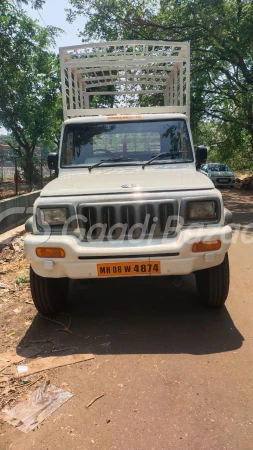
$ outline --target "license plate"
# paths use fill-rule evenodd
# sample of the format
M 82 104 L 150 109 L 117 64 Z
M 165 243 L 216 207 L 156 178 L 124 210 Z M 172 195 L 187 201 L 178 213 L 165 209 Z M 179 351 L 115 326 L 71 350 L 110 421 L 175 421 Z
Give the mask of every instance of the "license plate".
M 160 261 L 144 262 L 139 262 L 134 262 L 109 263 L 97 264 L 97 271 L 99 278 L 104 276 L 108 277 L 113 276 L 127 276 L 160 274 L 161 272 Z
M 230 181 L 226 178 L 220 178 L 219 181 L 220 182 L 226 183 Z

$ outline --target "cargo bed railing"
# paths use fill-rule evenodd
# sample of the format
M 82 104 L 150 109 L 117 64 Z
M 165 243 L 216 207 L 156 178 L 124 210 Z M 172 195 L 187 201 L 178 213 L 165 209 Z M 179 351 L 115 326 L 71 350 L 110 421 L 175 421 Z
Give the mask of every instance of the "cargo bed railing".
M 93 43 L 60 48 L 61 73 L 64 119 L 90 115 L 127 114 L 175 112 L 189 115 L 190 101 L 190 42 L 140 41 L 117 41 L 112 42 Z M 92 108 L 90 100 L 91 96 L 120 96 L 120 100 L 115 107 Z M 140 95 L 150 96 L 150 106 L 140 107 Z M 155 105 L 162 100 L 157 101 L 155 94 L 161 94 L 163 98 L 163 106 Z

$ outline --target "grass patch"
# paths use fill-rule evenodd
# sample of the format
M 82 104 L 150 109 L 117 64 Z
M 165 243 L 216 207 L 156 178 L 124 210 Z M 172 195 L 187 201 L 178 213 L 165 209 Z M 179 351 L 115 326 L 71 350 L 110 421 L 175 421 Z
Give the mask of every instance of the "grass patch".
M 16 278 L 16 283 L 19 284 L 24 283 L 28 283 L 30 281 L 29 276 L 27 276 L 23 275 L 25 276 L 20 276 Z

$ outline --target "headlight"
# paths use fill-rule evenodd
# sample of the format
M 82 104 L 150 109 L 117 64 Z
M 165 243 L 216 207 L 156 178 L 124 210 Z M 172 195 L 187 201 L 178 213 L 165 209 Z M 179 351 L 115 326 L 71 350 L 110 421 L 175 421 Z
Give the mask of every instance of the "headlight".
M 42 226 L 44 227 L 49 225 L 52 226 L 58 226 L 64 225 L 68 217 L 68 209 L 64 207 L 60 207 L 62 208 L 41 208 L 40 211 L 40 221 Z
M 207 220 L 211 220 L 212 221 L 216 219 L 217 219 L 217 205 L 216 201 L 192 201 L 188 203 L 188 210 L 187 219 L 191 221 Z

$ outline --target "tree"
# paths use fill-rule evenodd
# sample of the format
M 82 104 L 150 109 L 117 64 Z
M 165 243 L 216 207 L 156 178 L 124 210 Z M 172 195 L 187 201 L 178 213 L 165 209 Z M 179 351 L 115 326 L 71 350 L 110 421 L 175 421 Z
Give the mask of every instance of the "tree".
M 228 150 L 232 146 L 235 150 L 238 145 L 238 134 L 241 147 L 251 160 L 253 153 L 253 36 L 252 32 L 253 14 L 253 2 L 249 0 L 162 0 L 158 3 L 153 0 L 127 0 L 123 3 L 119 0 L 89 0 L 85 2 L 81 0 L 70 0 L 72 8 L 68 10 L 68 20 L 72 22 L 77 14 L 83 14 L 88 20 L 81 35 L 85 38 L 108 40 L 127 39 L 145 39 L 182 41 L 191 40 L 191 118 L 193 133 L 197 135 L 200 121 L 208 119 L 226 124 L 226 129 L 236 130 L 236 133 L 226 134 L 224 145 Z
M 42 8 L 45 2 L 45 0 L 12 0 L 12 2 L 11 3 L 15 5 L 20 6 L 23 4 L 27 4 L 25 5 L 31 4 L 34 9 L 38 9 Z M 1 0 L 0 3 L 0 7 L 2 2 L 5 3 L 5 0 Z
M 56 114 L 59 109 L 60 79 L 58 58 L 49 48 L 59 30 L 51 27 L 42 28 L 25 14 L 22 10 L 7 1 L 1 6 L 0 23 L 0 85 L 0 125 L 5 127 L 11 134 L 10 145 L 20 157 L 25 157 L 24 169 L 28 174 L 29 184 L 32 184 L 33 162 L 34 151 L 39 142 L 48 142 L 55 134 L 55 124 L 60 125 L 56 118 Z

